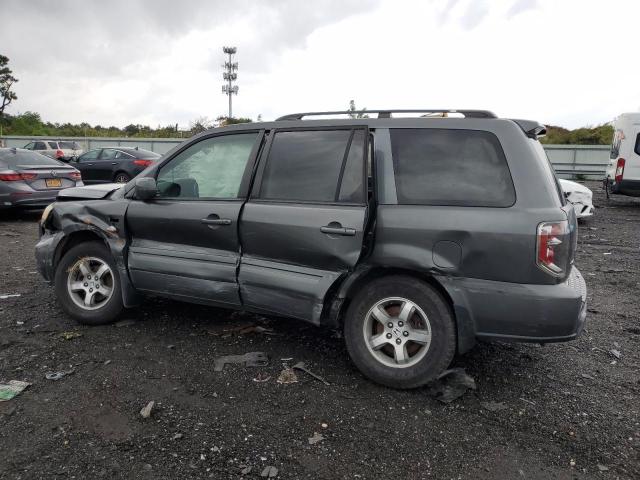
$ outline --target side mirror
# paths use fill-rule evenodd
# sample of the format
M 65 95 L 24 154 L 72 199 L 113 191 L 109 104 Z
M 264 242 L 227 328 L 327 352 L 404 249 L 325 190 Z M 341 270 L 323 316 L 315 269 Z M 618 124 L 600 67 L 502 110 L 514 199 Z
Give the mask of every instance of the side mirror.
M 158 190 L 156 182 L 154 178 L 148 177 L 143 177 L 135 180 L 134 197 L 139 200 L 145 201 L 154 198 L 158 195 Z

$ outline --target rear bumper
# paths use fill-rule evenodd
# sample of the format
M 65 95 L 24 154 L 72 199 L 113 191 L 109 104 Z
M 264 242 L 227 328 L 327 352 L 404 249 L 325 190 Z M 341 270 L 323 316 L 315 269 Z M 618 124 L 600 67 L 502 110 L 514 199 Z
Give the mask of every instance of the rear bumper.
M 640 180 L 623 180 L 619 182 L 614 182 L 610 183 L 610 191 L 613 193 L 626 195 L 631 196 L 640 196 Z
M 442 283 L 453 300 L 457 317 L 461 317 L 466 326 L 463 328 L 478 338 L 537 343 L 562 342 L 577 338 L 586 324 L 586 285 L 578 269 L 574 267 L 566 282 L 553 285 L 514 284 L 476 279 L 443 278 Z M 461 318 L 458 318 L 459 330 Z
M 13 207 L 22 208 L 43 208 L 52 203 L 56 200 L 57 194 L 61 191 L 56 189 L 56 190 L 37 191 L 21 193 L 21 192 L 4 194 L 0 195 L 0 208 L 9 208 Z

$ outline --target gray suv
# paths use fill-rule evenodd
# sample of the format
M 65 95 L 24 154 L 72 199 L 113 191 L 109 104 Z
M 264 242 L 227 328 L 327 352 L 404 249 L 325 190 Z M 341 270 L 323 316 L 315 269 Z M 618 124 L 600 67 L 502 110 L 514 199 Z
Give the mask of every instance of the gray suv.
M 342 329 L 350 357 L 363 374 L 376 382 L 396 388 L 418 387 L 437 377 L 450 363 L 455 353 L 466 352 L 478 338 L 528 342 L 557 342 L 575 339 L 586 323 L 586 286 L 574 264 L 577 224 L 538 138 L 546 129 L 535 121 L 502 119 L 487 111 L 412 111 L 366 111 L 378 118 L 304 120 L 318 115 L 331 116 L 353 112 L 324 112 L 288 115 L 273 122 L 236 125 L 210 130 L 179 145 L 128 184 L 66 189 L 43 215 L 36 256 L 40 274 L 53 283 L 62 308 L 79 322 L 95 325 L 114 321 L 125 308 L 137 306 L 142 295 L 151 294 L 192 302 L 296 318 L 318 325 Z M 399 112 L 414 118 L 393 118 Z

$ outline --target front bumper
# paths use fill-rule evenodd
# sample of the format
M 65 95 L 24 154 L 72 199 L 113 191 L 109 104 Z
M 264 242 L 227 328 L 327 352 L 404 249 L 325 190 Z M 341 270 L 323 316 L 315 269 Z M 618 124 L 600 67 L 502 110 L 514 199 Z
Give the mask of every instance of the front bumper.
M 562 283 L 553 285 L 521 284 L 499 282 L 475 279 L 449 279 L 444 285 L 454 301 L 455 310 L 467 316 L 468 327 L 478 338 L 495 339 L 510 341 L 546 343 L 568 341 L 577 338 L 582 331 L 586 321 L 587 305 L 586 301 L 587 291 L 585 281 L 577 268 L 573 267 L 568 279 Z

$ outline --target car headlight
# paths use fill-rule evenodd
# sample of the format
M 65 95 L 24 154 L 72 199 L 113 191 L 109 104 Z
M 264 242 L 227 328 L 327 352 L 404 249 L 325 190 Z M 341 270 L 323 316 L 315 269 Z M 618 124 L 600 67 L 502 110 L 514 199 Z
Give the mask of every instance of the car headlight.
M 45 225 L 47 220 L 55 205 L 55 202 L 50 204 L 45 208 L 43 212 L 40 220 L 40 224 L 43 226 Z

